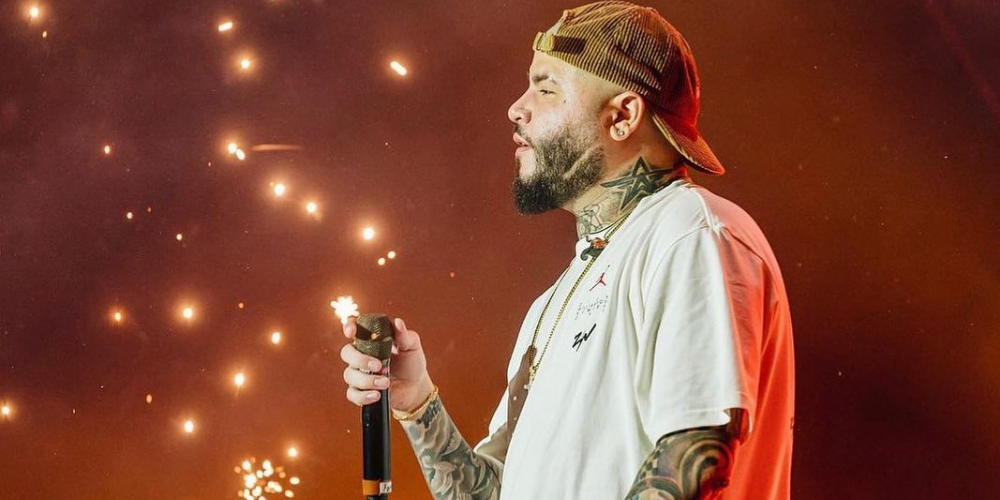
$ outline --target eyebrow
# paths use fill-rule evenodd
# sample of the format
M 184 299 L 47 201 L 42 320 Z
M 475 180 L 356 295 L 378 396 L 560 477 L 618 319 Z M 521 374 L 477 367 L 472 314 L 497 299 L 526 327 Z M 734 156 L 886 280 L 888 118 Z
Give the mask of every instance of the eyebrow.
M 534 75 L 531 75 L 529 70 L 528 76 L 531 82 L 536 85 L 544 81 L 548 80 L 553 84 L 558 85 L 558 82 L 554 79 L 547 73 L 538 74 Z

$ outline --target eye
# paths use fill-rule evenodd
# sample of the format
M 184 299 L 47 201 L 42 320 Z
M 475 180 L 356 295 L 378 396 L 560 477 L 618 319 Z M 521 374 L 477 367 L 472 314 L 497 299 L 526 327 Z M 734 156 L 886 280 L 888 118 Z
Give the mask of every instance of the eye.
M 543 95 L 547 95 L 554 94 L 552 91 L 544 89 L 539 89 L 538 92 Z

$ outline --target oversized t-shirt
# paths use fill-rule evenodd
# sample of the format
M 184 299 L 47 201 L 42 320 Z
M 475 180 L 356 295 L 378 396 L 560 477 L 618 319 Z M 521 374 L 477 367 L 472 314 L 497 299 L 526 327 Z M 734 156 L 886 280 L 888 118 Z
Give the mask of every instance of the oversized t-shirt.
M 723 491 L 723 500 L 788 500 L 792 445 L 794 378 L 791 320 L 782 278 L 774 255 L 756 223 L 737 205 L 682 177 L 641 200 L 590 269 L 568 303 L 537 372 L 513 435 L 507 429 L 507 392 L 503 394 L 489 426 L 489 435 L 474 448 L 501 471 L 501 500 L 623 500 L 643 462 L 661 437 L 679 430 L 728 424 L 727 408 L 744 408 L 749 416 L 749 432 L 736 454 L 730 486 Z M 579 257 L 596 233 L 580 239 L 564 276 L 532 304 L 521 328 L 507 371 L 508 382 L 514 377 L 535 330 L 545 302 L 553 298 L 539 329 L 537 344 L 540 353 L 571 287 L 588 263 Z

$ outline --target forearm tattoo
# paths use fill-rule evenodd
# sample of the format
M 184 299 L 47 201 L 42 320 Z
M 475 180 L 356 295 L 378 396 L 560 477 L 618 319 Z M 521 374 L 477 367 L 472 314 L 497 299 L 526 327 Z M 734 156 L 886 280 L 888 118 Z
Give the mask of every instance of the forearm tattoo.
M 643 198 L 676 179 L 675 173 L 682 162 L 668 168 L 661 168 L 649 165 L 641 156 L 634 165 L 617 177 L 608 181 L 601 183 L 602 187 L 607 188 L 607 192 L 593 203 L 583 208 L 577 216 L 577 227 L 579 235 L 596 232 L 618 219 L 623 214 L 632 208 Z
M 491 464 L 475 453 L 462 436 L 439 399 L 435 399 L 415 421 L 402 422 L 405 431 L 410 440 L 431 493 L 436 500 L 498 500 L 500 492 L 500 479 Z
M 626 500 L 693 500 L 714 499 L 728 485 L 731 472 L 736 444 L 724 427 L 683 431 L 662 438 L 641 467 L 631 489 L 626 496 Z

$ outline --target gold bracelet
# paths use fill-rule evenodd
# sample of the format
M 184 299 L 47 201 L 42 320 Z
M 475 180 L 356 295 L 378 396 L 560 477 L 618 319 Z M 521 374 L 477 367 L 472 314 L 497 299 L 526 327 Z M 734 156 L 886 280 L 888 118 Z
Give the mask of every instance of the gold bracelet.
M 424 402 L 417 408 L 411 412 L 406 412 L 392 408 L 392 416 L 398 421 L 410 421 L 423 412 L 438 396 L 439 390 L 436 384 L 433 389 Z

